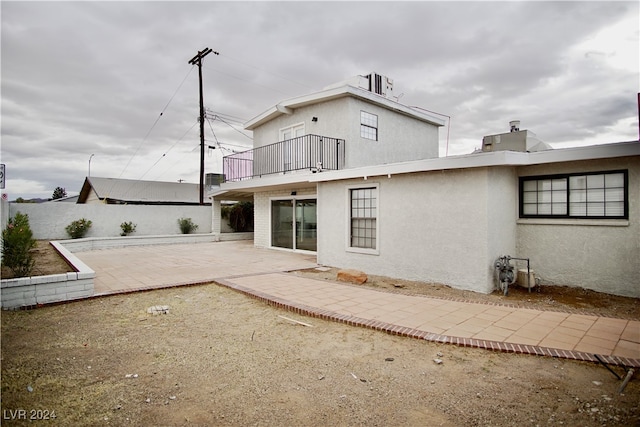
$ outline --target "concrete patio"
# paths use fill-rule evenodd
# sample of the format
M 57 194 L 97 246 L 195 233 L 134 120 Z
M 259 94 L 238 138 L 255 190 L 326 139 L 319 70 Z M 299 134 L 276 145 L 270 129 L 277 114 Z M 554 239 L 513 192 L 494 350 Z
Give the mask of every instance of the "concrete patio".
M 391 293 L 350 285 L 289 275 L 284 272 L 318 266 L 314 255 L 255 248 L 250 240 L 231 242 L 142 246 L 74 253 L 96 272 L 94 288 L 96 296 L 131 292 L 169 287 L 216 282 L 277 306 L 306 315 L 384 331 L 389 333 L 438 342 L 503 351 L 591 361 L 596 361 L 595 353 L 608 363 L 640 368 L 640 321 L 602 317 L 585 314 L 536 310 L 506 305 L 481 304 Z

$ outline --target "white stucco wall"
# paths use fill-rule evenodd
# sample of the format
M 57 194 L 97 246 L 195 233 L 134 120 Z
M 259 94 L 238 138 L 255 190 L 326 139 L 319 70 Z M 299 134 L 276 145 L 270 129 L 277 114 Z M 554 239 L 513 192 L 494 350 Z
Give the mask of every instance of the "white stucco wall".
M 529 219 L 519 220 L 517 226 L 517 251 L 531 258 L 535 272 L 541 278 L 543 283 L 580 287 L 623 296 L 640 297 L 640 158 L 634 157 L 592 161 L 588 161 L 524 167 L 518 170 L 519 175 L 524 176 L 564 173 L 576 173 L 625 169 L 629 170 L 629 220 Z
M 438 127 L 356 98 L 345 97 L 310 106 L 295 109 L 293 114 L 280 116 L 254 130 L 254 146 L 257 147 L 274 143 L 280 141 L 280 129 L 304 122 L 305 134 L 313 134 L 335 138 L 344 139 L 346 143 L 345 158 L 345 168 L 391 163 L 412 160 L 438 157 Z M 378 142 L 360 137 L 360 110 L 378 115 Z M 317 123 L 312 121 L 312 117 L 318 117 Z
M 636 157 L 530 166 L 517 168 L 508 166 L 436 172 L 322 183 L 318 187 L 318 262 L 330 266 L 359 269 L 368 273 L 413 280 L 431 281 L 481 292 L 491 292 L 495 284 L 494 262 L 501 255 L 530 259 L 532 268 L 542 283 L 581 287 L 618 295 L 640 297 L 640 160 Z M 629 169 L 629 220 L 531 219 L 518 219 L 518 176 L 616 170 Z M 379 198 L 379 252 L 376 256 L 346 251 L 348 223 L 347 202 L 347 187 L 354 184 L 365 186 L 378 184 Z M 515 262 L 517 266 L 524 267 L 526 263 Z
M 345 168 L 351 168 L 372 165 L 384 164 L 437 157 L 439 152 L 438 127 L 358 99 L 350 99 L 348 106 L 348 116 L 344 117 L 350 121 L 349 134 L 346 140 L 346 153 Z M 361 110 L 378 116 L 378 141 L 368 140 L 360 136 L 360 114 Z
M 486 203 L 487 215 L 487 254 L 488 262 L 486 266 L 486 272 L 487 282 L 493 284 L 497 283 L 496 274 L 494 264 L 498 257 L 506 255 L 519 258 L 527 257 L 518 253 L 516 246 L 516 220 L 518 216 L 518 180 L 514 167 L 496 167 L 487 169 L 487 199 Z M 520 266 L 516 261 L 511 261 L 514 266 Z M 522 265 L 526 266 L 526 261 Z
M 295 109 L 293 114 L 289 115 L 282 115 L 260 126 L 253 131 L 254 147 L 258 147 L 275 143 L 280 141 L 280 129 L 303 123 L 305 128 L 304 133 L 345 139 L 349 136 L 349 120 L 346 118 L 349 111 L 347 97 L 319 104 Z M 312 117 L 319 117 L 317 122 L 312 121 Z
M 492 268 L 495 254 L 509 251 L 513 247 L 514 231 L 498 237 L 492 236 L 497 240 L 489 244 L 490 233 L 496 226 L 489 226 L 489 216 L 495 209 L 487 205 L 489 201 L 500 203 L 508 196 L 501 194 L 499 186 L 508 185 L 513 172 L 509 170 L 493 172 L 483 168 L 477 169 L 433 172 L 354 180 L 320 183 L 318 187 L 318 262 L 325 265 L 362 270 L 369 274 L 440 283 L 463 289 L 486 293 L 493 291 Z M 365 187 L 374 183 L 378 185 L 379 255 L 355 253 L 346 250 L 348 227 L 348 187 L 355 184 Z M 511 208 L 503 214 L 505 220 L 510 215 L 513 224 L 515 211 L 511 202 Z M 489 182 L 493 178 L 499 182 Z
M 271 224 L 270 220 L 271 216 L 271 202 L 272 198 L 293 198 L 302 199 L 306 196 L 316 195 L 316 191 L 315 187 L 292 190 L 274 190 L 254 193 L 254 246 L 266 248 L 270 246 L 270 242 Z M 296 196 L 291 196 L 291 191 L 296 191 Z
M 112 237 L 119 236 L 121 232 L 120 223 L 132 221 L 137 227 L 132 236 L 181 234 L 177 221 L 181 218 L 191 218 L 194 223 L 198 225 L 197 233 L 210 233 L 212 225 L 212 211 L 211 206 L 156 206 L 132 205 L 78 204 L 49 202 L 38 204 L 24 204 L 10 203 L 9 213 L 13 217 L 17 211 L 28 215 L 30 226 L 36 239 L 69 239 L 64 228 L 73 221 L 84 218 L 92 221 L 92 226 L 85 237 Z

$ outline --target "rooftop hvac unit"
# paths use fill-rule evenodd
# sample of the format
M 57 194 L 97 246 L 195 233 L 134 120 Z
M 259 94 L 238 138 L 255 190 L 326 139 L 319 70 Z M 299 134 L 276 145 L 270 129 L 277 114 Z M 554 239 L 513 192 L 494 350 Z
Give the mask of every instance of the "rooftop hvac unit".
M 387 98 L 391 98 L 393 94 L 393 80 L 385 76 L 376 73 L 372 73 L 367 76 L 368 82 L 368 90 L 379 95 L 383 96 Z
M 224 180 L 224 176 L 223 174 L 213 173 L 207 173 L 205 176 L 205 187 L 219 186 Z

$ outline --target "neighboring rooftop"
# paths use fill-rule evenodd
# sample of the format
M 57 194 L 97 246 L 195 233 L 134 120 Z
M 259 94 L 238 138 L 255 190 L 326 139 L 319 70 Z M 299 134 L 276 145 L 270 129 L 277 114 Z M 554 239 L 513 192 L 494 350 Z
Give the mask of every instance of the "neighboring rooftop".
M 99 201 L 109 204 L 182 205 L 199 205 L 199 184 L 121 179 L 94 177 L 87 177 L 80 192 L 77 204 L 89 203 Z

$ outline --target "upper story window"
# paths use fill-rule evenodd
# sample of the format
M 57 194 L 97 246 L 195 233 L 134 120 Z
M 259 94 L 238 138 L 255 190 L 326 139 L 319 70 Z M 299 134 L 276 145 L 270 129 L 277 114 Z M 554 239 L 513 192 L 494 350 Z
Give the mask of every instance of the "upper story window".
M 280 129 L 280 141 L 289 140 L 297 137 L 304 136 L 305 128 L 303 122 L 299 124 L 294 125 L 284 128 Z
M 578 174 L 571 174 L 530 177 L 521 177 L 519 186 L 520 194 L 520 218 L 597 218 L 628 219 L 628 170 Z
M 280 129 L 280 136 L 282 143 L 283 170 L 284 172 L 303 169 L 308 164 L 307 159 L 307 150 L 302 142 L 302 138 L 305 134 L 305 130 L 304 123 L 294 125 Z
M 362 138 L 378 141 L 378 116 L 364 111 L 361 111 L 361 124 L 360 133 Z

